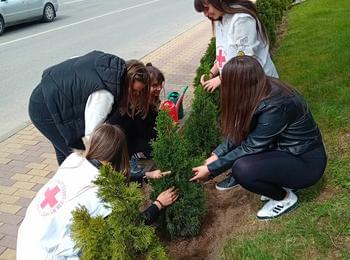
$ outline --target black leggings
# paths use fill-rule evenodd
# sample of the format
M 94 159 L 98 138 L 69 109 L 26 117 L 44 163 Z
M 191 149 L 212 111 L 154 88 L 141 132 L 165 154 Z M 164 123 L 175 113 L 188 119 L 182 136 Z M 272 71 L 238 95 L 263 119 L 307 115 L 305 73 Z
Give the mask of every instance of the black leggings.
M 57 160 L 59 165 L 72 153 L 72 148 L 68 147 L 66 143 L 64 138 L 59 131 L 45 103 L 44 98 L 42 92 L 40 88 L 36 88 L 33 92 L 30 99 L 29 104 L 29 115 L 32 122 L 37 129 L 53 144 L 55 151 Z M 77 145 L 77 149 L 84 149 L 84 145 L 81 140 Z
M 295 156 L 287 152 L 273 151 L 265 152 L 240 158 L 233 164 L 232 171 L 233 176 L 241 186 L 250 191 L 262 195 L 264 195 L 275 200 L 281 200 L 285 197 L 286 193 L 283 188 L 298 189 L 309 187 L 316 183 L 322 176 L 326 166 L 327 159 L 323 146 L 298 156 Z

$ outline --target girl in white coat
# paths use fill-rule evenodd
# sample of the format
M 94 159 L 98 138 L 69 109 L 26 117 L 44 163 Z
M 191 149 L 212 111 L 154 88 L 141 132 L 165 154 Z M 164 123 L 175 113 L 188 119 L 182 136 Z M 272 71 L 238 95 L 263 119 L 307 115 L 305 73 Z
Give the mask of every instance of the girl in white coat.
M 94 130 L 91 136 L 88 147 L 84 155 L 73 153 L 67 157 L 50 181 L 41 188 L 29 206 L 24 219 L 18 231 L 17 244 L 17 260 L 32 259 L 79 259 L 79 250 L 73 247 L 75 246 L 70 234 L 70 227 L 72 223 L 72 212 L 80 205 L 85 206 L 92 216 L 108 216 L 111 212 L 97 196 L 98 187 L 92 183 L 98 177 L 99 173 L 98 167 L 102 164 L 110 163 L 115 170 L 121 172 L 128 178 L 129 176 L 129 166 L 128 155 L 125 136 L 122 131 L 118 127 L 110 125 L 103 125 Z M 177 192 L 171 188 L 161 193 L 155 202 L 143 212 L 145 224 L 150 224 L 155 221 L 161 209 L 173 203 L 177 198 Z M 160 175 L 160 171 L 154 171 L 152 175 L 156 178 Z
M 209 73 L 209 79 L 205 81 L 205 75 L 201 75 L 201 83 L 207 92 L 212 92 L 221 85 L 221 73 L 224 66 L 233 57 L 246 55 L 251 56 L 258 60 L 264 71 L 267 76 L 278 78 L 278 74 L 269 52 L 269 42 L 266 29 L 260 19 L 254 3 L 249 0 L 194 0 L 194 7 L 199 12 L 203 12 L 205 16 L 211 20 L 215 26 L 216 42 L 216 60 Z M 229 174 L 228 178 L 216 184 L 216 189 L 223 191 L 231 189 L 237 186 L 237 182 L 233 176 Z
M 225 64 L 233 57 L 241 55 L 247 55 L 252 56 L 258 60 L 265 71 L 266 75 L 278 78 L 278 73 L 271 59 L 269 51 L 269 43 L 266 29 L 260 19 L 254 3 L 249 0 L 194 0 L 195 9 L 199 12 L 203 12 L 206 17 L 213 21 L 215 27 L 216 41 L 216 61 L 210 71 L 209 76 L 209 80 L 205 81 L 204 74 L 200 80 L 206 90 L 212 92 L 219 87 L 221 83 L 220 74 Z

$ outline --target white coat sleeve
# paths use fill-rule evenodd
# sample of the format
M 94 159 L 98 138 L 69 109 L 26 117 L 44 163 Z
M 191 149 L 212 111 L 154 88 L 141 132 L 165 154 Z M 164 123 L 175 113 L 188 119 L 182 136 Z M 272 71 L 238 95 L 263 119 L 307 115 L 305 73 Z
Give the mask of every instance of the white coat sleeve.
M 265 64 L 265 61 L 262 61 L 258 54 L 258 48 L 261 43 L 258 36 L 258 32 L 256 28 L 256 22 L 254 18 L 249 16 L 243 16 L 234 21 L 231 27 L 233 32 L 228 35 L 230 44 L 229 47 L 229 51 L 233 53 L 233 57 L 241 55 L 247 55 L 252 56 L 258 60 L 261 64 Z
M 90 135 L 95 128 L 103 123 L 106 119 L 109 113 L 111 112 L 114 101 L 114 97 L 109 91 L 105 90 L 100 90 L 91 94 L 88 99 L 85 109 L 85 138 L 89 138 Z

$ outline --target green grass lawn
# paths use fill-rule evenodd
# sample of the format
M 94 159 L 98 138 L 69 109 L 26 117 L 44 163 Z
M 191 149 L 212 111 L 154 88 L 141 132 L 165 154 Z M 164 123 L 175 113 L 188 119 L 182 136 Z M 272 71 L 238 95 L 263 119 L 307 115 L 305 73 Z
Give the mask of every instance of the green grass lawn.
M 294 7 L 287 13 L 287 31 L 280 41 L 275 57 L 276 64 L 282 80 L 287 82 L 296 87 L 310 104 L 313 114 L 321 129 L 326 146 L 328 157 L 328 165 L 323 180 L 313 187 L 299 192 L 300 202 L 299 208 L 290 214 L 269 222 L 264 229 L 254 233 L 244 233 L 229 240 L 223 248 L 222 257 L 228 259 L 350 259 L 350 87 L 350 0 L 308 0 L 304 3 Z

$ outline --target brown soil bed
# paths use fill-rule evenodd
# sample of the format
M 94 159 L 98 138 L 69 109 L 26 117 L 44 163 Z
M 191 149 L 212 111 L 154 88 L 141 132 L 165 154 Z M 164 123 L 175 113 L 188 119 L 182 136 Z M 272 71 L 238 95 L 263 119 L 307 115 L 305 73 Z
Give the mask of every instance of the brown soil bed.
M 267 223 L 257 221 L 255 217 L 256 211 L 259 207 L 260 203 L 258 197 L 240 187 L 234 189 L 229 191 L 219 191 L 215 189 L 215 182 L 211 181 L 205 184 L 205 189 L 207 193 L 208 212 L 202 226 L 200 235 L 192 238 L 178 239 L 171 241 L 164 241 L 170 256 L 174 259 L 218 259 L 222 248 L 226 240 L 248 229 L 252 231 L 256 231 L 263 227 Z

